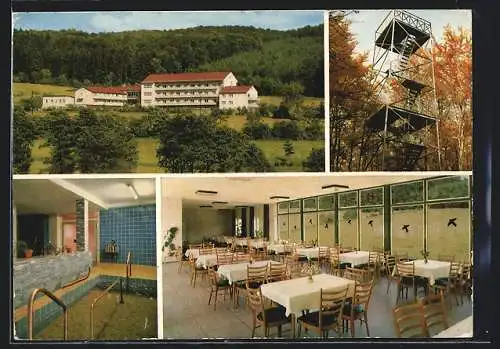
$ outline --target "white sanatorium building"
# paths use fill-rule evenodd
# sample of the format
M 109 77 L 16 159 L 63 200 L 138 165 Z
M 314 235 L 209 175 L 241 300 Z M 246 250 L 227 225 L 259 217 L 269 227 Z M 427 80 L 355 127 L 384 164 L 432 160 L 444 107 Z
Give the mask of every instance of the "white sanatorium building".
M 52 97 L 43 97 L 43 103 L 42 108 L 64 107 L 69 105 L 84 106 L 102 106 L 121 107 L 127 104 L 139 104 L 144 107 L 172 107 L 176 106 L 185 107 L 216 107 L 220 109 L 255 108 L 259 106 L 258 91 L 252 86 L 239 85 L 236 77 L 230 72 L 197 72 L 195 73 L 184 73 L 150 74 L 139 84 L 108 87 L 100 86 L 92 86 L 79 88 L 75 92 L 75 97 L 58 96 Z
M 140 99 L 142 107 L 163 106 L 218 107 L 222 109 L 251 108 L 258 107 L 259 102 L 257 90 L 252 86 L 238 86 L 236 77 L 230 72 L 200 72 L 194 73 L 154 74 L 147 76 L 141 83 L 141 94 Z

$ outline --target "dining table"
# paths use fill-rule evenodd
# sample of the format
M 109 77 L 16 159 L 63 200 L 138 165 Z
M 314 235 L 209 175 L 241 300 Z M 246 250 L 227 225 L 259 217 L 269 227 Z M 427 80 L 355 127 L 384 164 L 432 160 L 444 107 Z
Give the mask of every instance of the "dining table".
M 282 305 L 285 309 L 285 316 L 291 316 L 292 326 L 292 337 L 295 337 L 295 326 L 296 318 L 303 310 L 310 309 L 310 310 L 319 309 L 321 303 L 320 296 L 321 290 L 335 291 L 345 289 L 347 289 L 347 298 L 354 296 L 355 286 L 355 281 L 348 279 L 328 274 L 323 273 L 321 274 L 313 275 L 311 280 L 309 276 L 282 281 L 268 283 L 261 286 L 261 290 L 262 296 L 267 298 L 276 303 Z
M 433 336 L 433 338 L 469 338 L 473 337 L 473 316 L 471 315 L 446 329 Z

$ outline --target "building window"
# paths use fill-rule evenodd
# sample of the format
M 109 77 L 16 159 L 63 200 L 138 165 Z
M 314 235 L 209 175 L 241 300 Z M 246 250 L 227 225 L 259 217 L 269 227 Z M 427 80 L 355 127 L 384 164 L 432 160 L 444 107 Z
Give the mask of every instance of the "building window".
M 152 96 L 152 92 L 144 92 L 144 96 Z
M 78 102 L 82 102 L 83 100 L 83 98 L 77 98 L 76 102 L 77 101 Z
M 144 88 L 152 88 L 152 84 L 144 84 L 144 86 L 143 84 Z

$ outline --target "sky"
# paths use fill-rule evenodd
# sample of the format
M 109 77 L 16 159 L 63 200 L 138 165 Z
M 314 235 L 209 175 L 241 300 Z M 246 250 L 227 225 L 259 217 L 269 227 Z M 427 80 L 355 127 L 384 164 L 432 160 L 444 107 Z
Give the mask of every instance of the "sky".
M 310 25 L 322 24 L 324 18 L 323 11 L 305 11 L 285 10 L 277 11 L 265 10 L 261 11 L 233 11 L 217 12 L 213 11 L 169 12 L 124 11 L 120 12 L 63 12 L 13 13 L 14 29 L 52 30 L 69 29 L 75 29 L 88 32 L 114 32 L 144 29 L 157 30 L 162 30 L 186 28 L 198 26 L 214 26 L 235 25 L 252 26 L 267 29 L 285 30 L 298 28 Z
M 377 29 L 389 12 L 389 10 L 360 10 L 359 13 L 350 13 L 348 17 L 352 22 L 351 27 L 351 31 L 358 42 L 357 49 L 360 52 L 369 51 L 369 60 L 372 60 L 372 53 L 374 45 L 376 28 Z M 441 40 L 445 25 L 449 24 L 453 27 L 457 28 L 461 26 L 470 30 L 472 26 L 472 14 L 470 10 L 408 10 L 409 12 L 430 22 L 433 34 L 437 41 Z

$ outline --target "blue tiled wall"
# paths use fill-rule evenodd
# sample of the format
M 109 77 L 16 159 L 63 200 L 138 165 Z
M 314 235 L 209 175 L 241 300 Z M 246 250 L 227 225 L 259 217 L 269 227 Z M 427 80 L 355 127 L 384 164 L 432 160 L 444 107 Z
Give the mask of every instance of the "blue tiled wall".
M 106 261 L 105 257 L 103 253 L 105 245 L 114 240 L 119 247 L 119 253 L 116 261 L 119 263 L 126 263 L 127 252 L 131 250 L 133 255 L 132 264 L 149 265 L 156 265 L 156 205 L 148 205 L 114 208 L 100 211 L 100 245 L 101 261 Z

